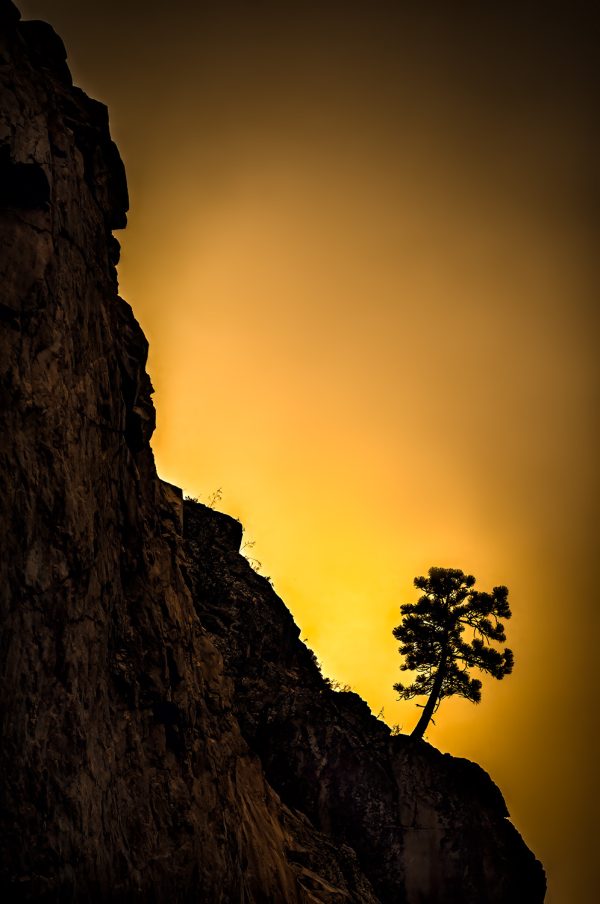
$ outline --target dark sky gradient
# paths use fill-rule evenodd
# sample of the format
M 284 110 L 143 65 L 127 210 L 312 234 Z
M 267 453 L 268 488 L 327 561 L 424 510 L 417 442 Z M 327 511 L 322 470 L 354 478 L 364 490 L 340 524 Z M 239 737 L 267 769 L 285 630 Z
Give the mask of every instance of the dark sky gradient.
M 482 706 L 446 701 L 428 738 L 441 749 L 479 761 L 500 785 L 516 825 L 549 872 L 548 904 L 588 904 L 596 894 L 597 727 L 596 670 L 598 635 L 598 481 L 597 452 L 598 366 L 598 34 L 594 3 L 299 3 L 67 2 L 32 0 L 19 4 L 25 17 L 49 20 L 65 40 L 76 82 L 110 107 L 112 129 L 127 166 L 132 205 L 129 229 L 122 235 L 121 288 L 149 336 L 159 424 L 154 444 L 160 474 L 201 499 L 223 486 L 223 507 L 244 521 L 259 557 L 330 675 L 350 684 L 389 722 L 411 729 L 418 715 L 412 705 L 394 700 L 399 660 L 391 633 L 400 603 L 413 599 L 412 578 L 433 564 L 462 568 L 478 576 L 480 589 L 507 583 L 515 615 L 507 632 L 517 660 L 514 674 L 500 683 L 485 683 Z

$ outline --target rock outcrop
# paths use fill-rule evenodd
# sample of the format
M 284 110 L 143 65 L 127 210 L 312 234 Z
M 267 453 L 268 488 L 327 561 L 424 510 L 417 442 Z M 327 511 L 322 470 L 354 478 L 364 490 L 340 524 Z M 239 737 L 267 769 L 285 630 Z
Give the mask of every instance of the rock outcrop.
M 8 901 L 291 902 L 479 902 L 543 901 L 543 872 L 508 820 L 501 794 L 479 768 L 389 733 L 356 695 L 335 693 L 327 686 L 282 601 L 238 552 L 241 527 L 234 520 L 182 499 L 180 491 L 158 479 L 149 442 L 156 422 L 146 367 L 147 341 L 117 286 L 119 246 L 112 232 L 125 226 L 128 201 L 124 168 L 109 132 L 107 109 L 72 85 L 63 44 L 48 24 L 22 21 L 10 0 L 0 0 L 0 769 L 0 894 Z
M 305 813 L 317 828 L 354 849 L 381 902 L 460 902 L 464 904 L 492 904 L 543 901 L 544 894 L 543 871 L 512 825 L 501 792 L 477 764 L 442 754 L 424 742 L 413 742 L 407 735 L 392 736 L 388 727 L 372 715 L 366 703 L 354 693 L 334 690 L 323 678 L 313 654 L 299 638 L 299 629 L 267 579 L 257 574 L 239 551 L 242 533 L 241 524 L 189 499 L 184 502 L 184 528 L 188 574 L 197 612 L 223 656 L 226 672 L 235 681 L 234 710 L 247 742 L 260 758 L 269 782 L 288 805 Z

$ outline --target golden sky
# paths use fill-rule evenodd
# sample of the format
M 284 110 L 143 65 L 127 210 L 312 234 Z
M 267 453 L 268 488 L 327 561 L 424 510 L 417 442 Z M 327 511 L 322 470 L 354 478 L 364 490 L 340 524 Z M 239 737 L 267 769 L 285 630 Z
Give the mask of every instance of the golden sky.
M 476 760 L 491 773 L 505 795 L 513 820 L 549 873 L 548 904 L 589 904 L 595 870 L 595 692 L 597 521 L 596 413 L 598 380 L 594 257 L 597 253 L 597 162 L 591 5 L 534 3 L 438 5 L 379 2 L 184 3 L 29 0 L 20 4 L 24 16 L 49 20 L 65 40 L 77 84 L 110 106 L 112 129 L 127 166 L 132 208 L 120 268 L 121 289 L 149 337 L 158 426 L 153 443 L 160 475 L 203 500 L 222 487 L 221 508 L 242 519 L 255 556 L 296 618 L 328 675 L 354 687 L 387 722 L 411 730 L 419 714 L 413 703 L 398 703 L 391 685 L 400 678 L 397 645 L 391 634 L 401 603 L 417 599 L 411 579 L 436 564 L 476 574 L 479 590 L 506 583 L 514 614 L 507 631 L 517 665 L 503 682 L 485 681 L 482 704 L 446 700 L 427 736 L 440 749 Z

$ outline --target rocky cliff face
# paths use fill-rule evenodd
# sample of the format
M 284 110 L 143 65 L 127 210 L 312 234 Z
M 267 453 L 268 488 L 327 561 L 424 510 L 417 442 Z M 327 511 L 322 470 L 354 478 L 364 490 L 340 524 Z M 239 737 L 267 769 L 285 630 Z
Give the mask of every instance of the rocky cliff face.
M 544 896 L 543 871 L 510 822 L 502 794 L 484 771 L 474 763 L 442 754 L 427 744 L 391 734 L 389 728 L 372 715 L 367 705 L 355 693 L 334 691 L 321 675 L 314 656 L 300 640 L 298 627 L 266 578 L 256 574 L 239 552 L 242 525 L 189 499 L 184 503 L 185 571 L 190 581 L 197 613 L 224 657 L 225 669 L 236 685 L 232 704 L 245 738 L 260 758 L 268 780 L 288 805 L 305 813 L 314 825 L 338 841 L 354 848 L 380 902 L 460 902 L 464 904 L 487 904 L 542 901 Z
M 544 873 L 509 822 L 500 792 L 478 767 L 391 735 L 356 695 L 335 693 L 327 686 L 283 603 L 238 553 L 240 528 L 237 522 L 188 501 L 157 477 L 149 442 L 154 425 L 152 388 L 145 370 L 147 343 L 128 305 L 118 295 L 116 269 L 119 247 L 112 230 L 125 227 L 128 201 L 123 165 L 109 134 L 107 110 L 72 85 L 63 44 L 47 24 L 22 21 L 12 2 L 0 0 L 0 763 L 0 890 L 8 901 L 324 902 L 542 902 Z

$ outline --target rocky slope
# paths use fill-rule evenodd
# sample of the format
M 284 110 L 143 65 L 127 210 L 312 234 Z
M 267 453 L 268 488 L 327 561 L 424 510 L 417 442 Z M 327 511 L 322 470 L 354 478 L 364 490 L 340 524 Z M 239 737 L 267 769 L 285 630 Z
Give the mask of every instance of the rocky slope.
M 229 518 L 182 499 L 180 492 L 158 480 L 149 441 L 155 424 L 145 338 L 117 286 L 118 243 L 112 233 L 126 225 L 127 191 L 123 165 L 109 134 L 107 109 L 72 86 L 63 43 L 45 23 L 22 21 L 10 0 L 0 0 L 0 755 L 0 891 L 6 901 L 324 902 L 542 902 L 544 873 L 508 821 L 501 794 L 478 767 L 391 735 L 356 696 L 329 690 L 283 603 L 238 553 L 240 526 Z
M 334 691 L 322 677 L 315 658 L 300 639 L 293 618 L 266 578 L 256 574 L 238 550 L 243 532 L 240 523 L 191 500 L 184 501 L 184 531 L 187 562 L 185 573 L 191 585 L 196 610 L 223 656 L 226 672 L 235 681 L 234 709 L 245 738 L 261 760 L 268 780 L 286 803 L 308 815 L 312 823 L 338 841 L 353 847 L 381 902 L 458 902 L 476 904 L 543 901 L 544 894 L 543 871 L 510 822 L 502 794 L 485 772 L 474 763 L 442 754 L 424 742 L 413 742 L 408 736 L 392 736 L 388 727 L 372 715 L 366 703 L 354 693 Z

